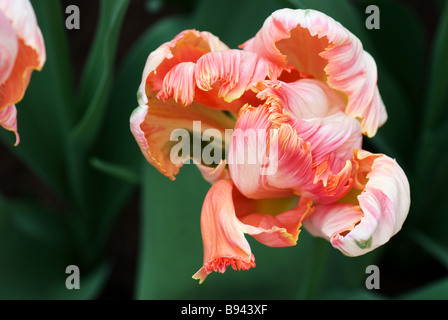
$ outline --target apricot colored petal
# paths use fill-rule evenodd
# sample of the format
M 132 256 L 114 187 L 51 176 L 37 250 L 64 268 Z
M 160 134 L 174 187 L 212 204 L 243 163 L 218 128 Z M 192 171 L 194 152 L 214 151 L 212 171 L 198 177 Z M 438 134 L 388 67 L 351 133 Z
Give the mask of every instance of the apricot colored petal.
M 229 48 L 215 36 L 208 32 L 200 32 L 196 30 L 185 30 L 179 34 L 172 40 L 163 44 L 149 55 L 146 62 L 138 92 L 138 100 L 140 105 L 146 104 L 151 91 L 159 91 L 163 88 L 163 84 L 165 77 L 169 71 L 179 63 L 188 62 L 196 63 L 201 56 L 211 51 L 228 49 Z
M 203 266 L 193 277 L 202 283 L 209 274 L 214 271 L 225 272 L 227 266 L 231 266 L 235 270 L 247 270 L 255 266 L 255 260 L 248 243 L 244 236 L 245 230 L 244 224 L 237 217 L 235 211 L 235 205 L 233 201 L 233 183 L 229 180 L 220 180 L 212 186 L 207 194 L 203 205 L 201 217 L 201 229 L 203 242 L 204 258 Z
M 342 203 L 346 200 L 354 200 L 342 198 L 340 203 L 324 205 L 316 205 L 315 210 L 304 223 L 305 228 L 315 235 L 323 237 L 329 240 L 333 246 L 348 256 L 358 256 L 368 252 L 384 244 L 400 230 L 407 216 L 410 205 L 410 193 L 409 184 L 405 174 L 396 161 L 384 155 L 372 154 L 366 151 L 356 150 L 354 154 L 354 160 L 356 167 L 364 177 L 357 180 L 365 182 L 364 188 L 357 197 L 357 204 Z
M 218 85 L 219 90 L 218 97 L 223 98 L 225 102 L 230 102 L 241 97 L 246 91 L 250 89 L 252 84 L 266 79 L 276 77 L 280 72 L 280 70 L 274 70 L 275 65 L 253 53 L 239 50 L 226 50 L 220 51 L 212 52 L 203 56 L 198 60 L 195 74 L 198 87 L 202 90 L 207 91 L 212 90 L 214 85 Z
M 183 164 L 181 160 L 177 159 L 174 163 L 171 158 L 171 153 L 173 146 L 180 142 L 171 139 L 173 133 L 180 129 L 184 129 L 188 135 L 187 139 L 193 139 L 193 134 L 200 134 L 207 129 L 221 130 L 223 138 L 225 135 L 225 129 L 232 128 L 234 124 L 234 120 L 227 116 L 221 111 L 209 109 L 196 104 L 186 107 L 176 103 L 172 100 L 165 102 L 154 98 L 149 101 L 148 105 L 139 106 L 133 113 L 130 120 L 130 128 L 143 154 L 149 163 L 151 164 L 163 174 L 173 180 Z M 196 120 L 200 125 L 201 132 L 196 132 L 195 124 Z M 187 159 L 191 155 L 182 155 Z
M 195 65 L 193 62 L 182 62 L 173 67 L 167 74 L 163 80 L 162 91 L 161 89 L 157 95 L 157 98 L 165 101 L 171 98 L 176 102 L 186 106 L 190 105 L 193 101 L 195 93 L 196 84 L 194 79 Z
M 216 271 L 223 273 L 229 265 L 235 270 L 247 270 L 255 265 L 255 260 L 244 234 L 252 235 L 261 242 L 267 245 L 276 247 L 283 246 L 290 246 L 296 244 L 302 219 L 311 211 L 311 202 L 305 199 L 298 203 L 296 207 L 274 217 L 266 214 L 256 213 L 257 209 L 262 209 L 257 201 L 245 198 L 234 186 L 231 179 L 217 181 L 209 191 L 204 201 L 201 217 L 201 227 L 204 251 L 204 265 L 193 277 L 202 283 L 209 273 Z
M 345 112 L 350 115 L 361 120 L 363 133 L 371 137 L 376 134 L 377 129 L 387 120 L 387 114 L 377 88 L 377 71 L 375 61 L 368 53 L 363 50 L 362 43 L 349 31 L 333 19 L 320 12 L 312 10 L 302 10 L 282 9 L 274 12 L 265 22 L 263 26 L 256 36 L 242 45 L 243 49 L 257 54 L 279 65 L 287 66 L 292 65 L 301 72 L 328 83 L 329 86 L 345 94 L 348 100 Z

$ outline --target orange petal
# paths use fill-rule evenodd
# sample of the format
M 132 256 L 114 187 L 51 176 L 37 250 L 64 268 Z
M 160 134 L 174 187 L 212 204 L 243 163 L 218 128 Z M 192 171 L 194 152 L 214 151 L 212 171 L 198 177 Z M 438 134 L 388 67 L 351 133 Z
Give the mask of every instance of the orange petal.
M 215 36 L 208 32 L 201 32 L 194 30 L 186 30 L 178 34 L 172 41 L 163 44 L 149 55 L 143 72 L 142 81 L 139 88 L 138 94 L 139 104 L 142 105 L 148 103 L 148 98 L 154 90 L 157 92 L 163 89 L 163 83 L 166 76 L 175 66 L 181 63 L 190 62 L 196 63 L 199 58 L 206 53 L 217 50 L 224 50 L 229 48 Z
M 204 250 L 204 265 L 193 277 L 202 283 L 209 273 L 216 271 L 223 273 L 228 265 L 237 270 L 246 270 L 255 266 L 255 261 L 249 245 L 244 236 L 245 233 L 253 235 L 258 240 L 267 245 L 276 247 L 294 245 L 297 240 L 302 219 L 311 212 L 311 201 L 304 199 L 295 207 L 274 217 L 268 214 L 258 213 L 257 210 L 263 210 L 263 206 L 259 201 L 245 198 L 234 186 L 231 179 L 217 181 L 209 191 L 204 201 L 201 217 L 201 227 Z

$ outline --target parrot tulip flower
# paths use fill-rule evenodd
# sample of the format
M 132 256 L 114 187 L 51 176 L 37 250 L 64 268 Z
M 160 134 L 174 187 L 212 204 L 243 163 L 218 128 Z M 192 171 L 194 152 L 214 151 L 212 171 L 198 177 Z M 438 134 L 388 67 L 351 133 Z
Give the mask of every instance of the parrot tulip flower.
M 146 159 L 163 174 L 173 180 L 184 162 L 173 162 L 169 156 L 174 144 L 170 135 L 178 129 L 198 135 L 214 129 L 223 136 L 216 143 L 226 150 L 226 157 L 210 165 L 205 161 L 195 162 L 204 178 L 212 185 L 204 200 L 201 216 L 204 257 L 203 265 L 193 277 L 201 282 L 213 271 L 224 272 L 229 265 L 236 270 L 246 270 L 255 266 L 255 258 L 245 237 L 246 233 L 267 246 L 280 247 L 296 245 L 302 224 L 311 234 L 328 239 L 335 248 L 350 256 L 363 254 L 385 243 L 399 231 L 408 213 L 410 202 L 409 184 L 403 170 L 389 157 L 362 150 L 363 134 L 371 138 L 387 119 L 387 113 L 377 87 L 377 73 L 375 61 L 363 48 L 361 42 L 338 22 L 318 11 L 283 9 L 273 13 L 254 37 L 243 44 L 240 50 L 230 49 L 211 33 L 189 30 L 184 31 L 149 55 L 138 92 L 139 106 L 131 116 L 131 130 Z M 182 160 L 190 159 L 192 155 L 188 154 Z M 199 120 L 202 127 L 194 128 Z M 230 141 L 227 132 L 232 129 Z
M 46 60 L 46 53 L 43 38 L 37 22 L 33 8 L 28 0 L 2 0 L 0 3 L 0 53 L 1 57 L 0 66 L 0 125 L 6 129 L 15 133 L 16 137 L 16 146 L 20 140 L 17 130 L 17 122 L 16 118 L 17 112 L 15 104 L 21 101 L 24 95 L 30 79 L 33 70 L 41 70 Z

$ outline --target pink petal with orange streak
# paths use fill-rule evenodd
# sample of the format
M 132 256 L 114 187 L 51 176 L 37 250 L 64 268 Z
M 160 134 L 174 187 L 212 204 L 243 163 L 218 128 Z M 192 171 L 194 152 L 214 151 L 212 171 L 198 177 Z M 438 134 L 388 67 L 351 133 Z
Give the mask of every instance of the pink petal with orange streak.
M 356 118 L 360 118 L 363 132 L 371 138 L 377 130 L 387 120 L 387 114 L 376 85 L 377 81 L 377 73 L 375 61 L 368 53 L 364 51 L 361 42 L 353 34 L 333 19 L 320 12 L 312 10 L 302 10 L 282 9 L 274 12 L 271 16 L 267 18 L 263 26 L 256 36 L 242 45 L 244 50 L 254 52 L 267 59 L 279 65 L 287 66 L 292 65 L 301 72 L 328 83 L 331 87 L 344 93 L 348 97 L 348 102 L 345 112 Z

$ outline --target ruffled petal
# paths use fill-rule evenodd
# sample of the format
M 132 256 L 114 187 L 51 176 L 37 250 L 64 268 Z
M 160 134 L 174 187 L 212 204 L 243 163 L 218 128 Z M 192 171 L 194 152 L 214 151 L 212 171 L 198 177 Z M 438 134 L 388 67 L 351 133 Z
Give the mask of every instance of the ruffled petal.
M 231 179 L 217 181 L 209 191 L 204 201 L 201 217 L 201 227 L 204 250 L 204 265 L 193 277 L 202 283 L 209 273 L 215 271 L 223 273 L 229 265 L 235 270 L 247 270 L 255 265 L 255 260 L 244 234 L 254 235 L 259 241 L 267 245 L 276 247 L 294 245 L 297 240 L 302 219 L 311 212 L 311 202 L 305 198 L 292 208 L 275 216 L 261 213 L 257 210 L 263 210 L 266 204 L 246 198 L 234 187 Z M 286 203 L 290 203 L 290 199 L 286 199 Z
M 4 83 L 9 77 L 14 66 L 15 62 L 18 52 L 18 42 L 16 34 L 9 20 L 1 10 L 0 12 L 0 71 L 0 84 Z
M 376 134 L 377 129 L 387 120 L 387 114 L 376 85 L 377 81 L 377 71 L 375 62 L 371 56 L 363 50 L 361 42 L 349 31 L 333 19 L 320 12 L 312 10 L 303 10 L 281 9 L 273 13 L 265 22 L 263 26 L 256 36 L 242 45 L 243 49 L 257 54 L 279 65 L 288 66 L 293 66 L 301 72 L 319 80 L 327 82 L 329 86 L 345 94 L 348 100 L 345 112 L 351 116 L 360 119 L 363 133 L 371 137 Z
M 384 155 L 378 154 L 372 154 L 363 150 L 355 150 L 354 155 L 354 161 L 356 165 L 356 181 L 355 186 L 363 188 L 361 189 L 353 188 L 351 192 L 337 203 L 323 205 L 317 204 L 313 213 L 304 222 L 304 227 L 314 235 L 322 237 L 330 241 L 333 246 L 348 256 L 358 256 L 366 253 L 384 244 L 400 230 L 407 216 L 410 205 L 410 193 L 409 184 L 405 174 L 396 161 Z
M 228 49 L 229 48 L 215 36 L 208 32 L 201 32 L 194 30 L 185 30 L 179 34 L 171 41 L 163 44 L 149 55 L 143 72 L 142 79 L 138 92 L 138 98 L 140 106 L 148 103 L 148 98 L 152 92 L 162 90 L 165 77 L 175 66 L 181 63 L 189 62 L 196 63 L 201 56 L 209 52 Z
M 257 85 L 259 99 L 266 99 L 265 104 L 257 107 L 246 106 L 241 109 L 229 149 L 229 168 L 231 176 L 239 190 L 249 198 L 283 197 L 293 194 L 300 194 L 318 201 L 330 202 L 336 200 L 349 191 L 352 181 L 352 151 L 362 146 L 362 136 L 359 122 L 341 111 L 341 98 L 331 89 L 326 90 L 322 81 L 303 79 L 293 83 L 285 83 L 278 81 L 265 81 Z M 313 111 L 316 102 L 319 102 L 321 110 Z M 299 114 L 311 118 L 305 119 L 298 118 Z

